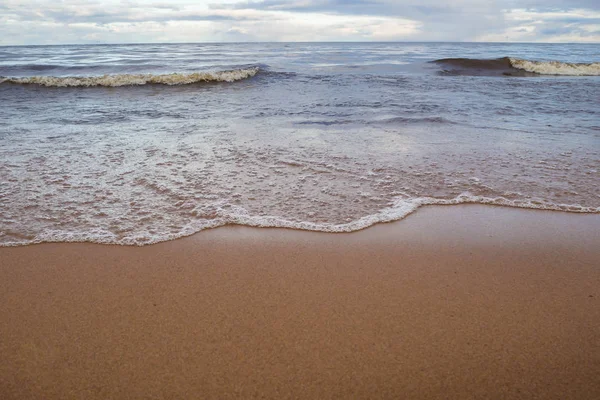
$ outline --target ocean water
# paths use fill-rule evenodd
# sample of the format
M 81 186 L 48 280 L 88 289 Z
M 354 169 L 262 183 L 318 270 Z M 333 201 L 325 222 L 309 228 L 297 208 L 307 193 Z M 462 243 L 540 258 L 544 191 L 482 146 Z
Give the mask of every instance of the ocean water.
M 426 204 L 480 203 L 584 213 L 600 213 L 600 44 L 367 43 L 274 43 L 266 44 L 167 44 L 0 47 L 0 247 L 52 241 L 82 241 L 140 245 L 173 239 L 225 224 L 292 228 L 332 232 L 351 232 L 379 222 L 398 220 Z

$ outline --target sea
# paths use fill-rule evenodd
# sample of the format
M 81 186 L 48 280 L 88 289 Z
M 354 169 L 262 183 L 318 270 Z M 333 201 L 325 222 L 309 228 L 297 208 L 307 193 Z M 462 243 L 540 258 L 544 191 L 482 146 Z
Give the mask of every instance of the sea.
M 157 44 L 0 47 L 0 247 L 46 242 L 90 242 L 127 245 L 144 245 L 182 237 L 227 224 L 334 232 L 353 232 L 378 223 L 400 220 L 422 206 L 475 203 L 576 213 L 600 213 L 600 44 L 413 43 L 215 43 L 207 44 Z

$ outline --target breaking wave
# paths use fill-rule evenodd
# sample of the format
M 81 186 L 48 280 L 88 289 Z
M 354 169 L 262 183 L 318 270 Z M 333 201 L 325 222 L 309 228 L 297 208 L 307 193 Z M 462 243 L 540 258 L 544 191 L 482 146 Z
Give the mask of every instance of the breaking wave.
M 518 76 L 556 75 L 567 76 L 600 76 L 600 62 L 590 63 L 571 63 L 556 61 L 537 61 L 508 57 L 503 58 L 493 59 L 446 58 L 433 61 L 433 63 L 446 67 L 441 72 L 442 74 L 453 75 L 478 75 L 491 76 L 495 75 Z
M 95 87 L 99 86 L 108 87 L 135 86 L 151 84 L 174 85 L 183 85 L 207 82 L 232 82 L 249 78 L 255 76 L 259 71 L 258 67 L 251 68 L 211 72 L 178 73 L 164 74 L 123 74 L 83 77 L 65 77 L 43 76 L 21 77 L 0 77 L 0 84 L 5 83 L 31 85 L 37 85 L 49 87 Z
M 555 75 L 578 76 L 600 76 L 600 62 L 592 63 L 568 63 L 556 61 L 533 61 L 514 58 L 510 58 L 511 65 L 515 68 L 543 75 Z

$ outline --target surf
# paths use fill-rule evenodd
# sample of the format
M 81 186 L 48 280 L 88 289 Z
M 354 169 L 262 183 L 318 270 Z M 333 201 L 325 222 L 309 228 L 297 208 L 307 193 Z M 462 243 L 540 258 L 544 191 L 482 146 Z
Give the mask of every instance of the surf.
M 259 67 L 211 72 L 178 73 L 164 74 L 123 74 L 81 77 L 77 76 L 58 77 L 52 76 L 10 77 L 0 77 L 0 84 L 7 84 L 36 85 L 50 87 L 109 87 L 136 86 L 152 84 L 167 85 L 171 86 L 178 85 L 186 85 L 198 83 L 223 82 L 233 82 L 250 78 L 256 75 L 259 71 Z
M 514 58 L 509 58 L 512 67 L 521 70 L 542 75 L 554 75 L 577 76 L 600 76 L 600 62 L 590 63 L 569 63 L 557 61 L 536 61 Z
M 539 61 L 508 57 L 501 57 L 503 58 L 491 59 L 449 58 L 435 60 L 431 62 L 437 64 L 444 68 L 440 73 L 450 75 L 473 75 L 492 76 L 496 75 L 513 76 L 536 76 L 543 75 L 566 76 L 600 76 L 600 62 L 586 63 L 572 63 L 557 61 Z

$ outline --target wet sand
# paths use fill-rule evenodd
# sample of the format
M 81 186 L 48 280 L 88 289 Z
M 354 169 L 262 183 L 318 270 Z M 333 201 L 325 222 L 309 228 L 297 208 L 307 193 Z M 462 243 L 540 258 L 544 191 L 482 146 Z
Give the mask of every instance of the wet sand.
M 230 226 L 203 232 L 187 238 L 140 248 L 87 244 L 48 244 L 0 249 L 0 397 L 4 399 L 82 399 L 315 398 L 600 399 L 600 216 L 467 205 L 423 208 L 406 219 L 349 234 L 334 234 Z

